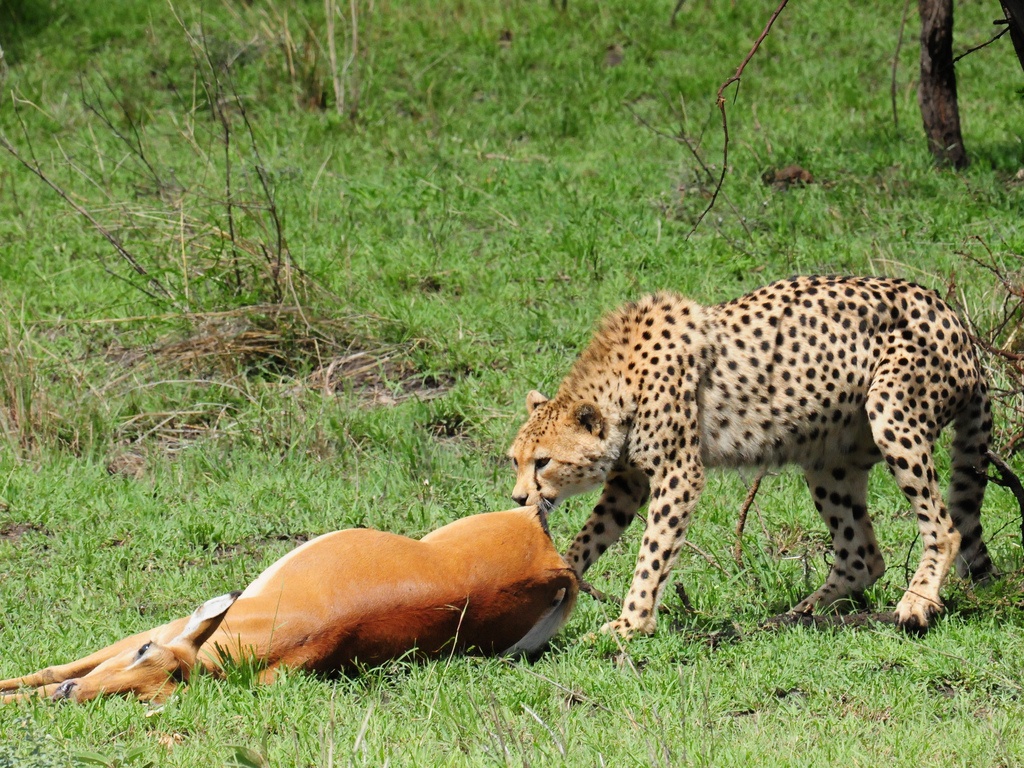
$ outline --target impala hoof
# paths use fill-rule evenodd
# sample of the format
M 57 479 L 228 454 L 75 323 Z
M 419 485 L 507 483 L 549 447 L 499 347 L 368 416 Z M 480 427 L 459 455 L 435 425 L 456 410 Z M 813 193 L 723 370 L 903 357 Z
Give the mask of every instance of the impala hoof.
M 72 691 L 77 685 L 77 680 L 66 680 L 58 686 L 52 695 L 52 700 L 57 701 L 65 700 L 69 699 Z

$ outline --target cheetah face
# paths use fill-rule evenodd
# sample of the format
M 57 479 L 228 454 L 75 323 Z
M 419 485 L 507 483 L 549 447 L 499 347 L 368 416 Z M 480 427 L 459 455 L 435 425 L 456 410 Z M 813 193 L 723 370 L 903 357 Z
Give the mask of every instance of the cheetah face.
M 550 401 L 534 390 L 527 398 L 529 418 L 520 430 L 508 453 L 517 470 L 517 480 L 512 497 L 519 505 L 536 505 L 546 512 L 568 497 L 591 490 L 602 485 L 614 461 L 606 422 L 597 405 L 591 402 L 560 402 L 558 398 Z

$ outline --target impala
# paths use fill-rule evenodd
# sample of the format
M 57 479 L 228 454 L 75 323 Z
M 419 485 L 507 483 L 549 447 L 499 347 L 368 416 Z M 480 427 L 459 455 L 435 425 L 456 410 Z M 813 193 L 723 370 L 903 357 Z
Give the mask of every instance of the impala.
M 255 660 L 260 683 L 271 682 L 281 667 L 326 674 L 353 671 L 410 654 L 427 659 L 462 651 L 491 655 L 529 653 L 541 649 L 566 622 L 578 596 L 578 579 L 552 545 L 541 513 L 535 506 L 465 517 L 418 539 L 367 529 L 351 529 L 324 534 L 300 546 L 271 565 L 244 590 L 205 601 L 192 615 L 128 637 L 74 662 L 0 682 L 0 702 L 39 696 L 83 702 L 108 693 L 134 695 L 143 700 L 162 701 L 197 668 L 221 677 L 225 664 Z

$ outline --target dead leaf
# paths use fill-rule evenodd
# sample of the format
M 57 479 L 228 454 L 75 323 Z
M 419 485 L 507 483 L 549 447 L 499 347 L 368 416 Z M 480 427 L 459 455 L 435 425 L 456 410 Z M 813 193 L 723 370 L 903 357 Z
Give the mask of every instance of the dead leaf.
M 183 734 L 176 732 L 174 733 L 162 733 L 157 736 L 157 743 L 166 748 L 170 749 L 183 743 L 185 739 Z
M 814 183 L 814 178 L 809 172 L 800 166 L 795 164 L 779 169 L 770 169 L 762 175 L 762 181 L 776 189 L 787 189 L 792 186 L 801 186 Z

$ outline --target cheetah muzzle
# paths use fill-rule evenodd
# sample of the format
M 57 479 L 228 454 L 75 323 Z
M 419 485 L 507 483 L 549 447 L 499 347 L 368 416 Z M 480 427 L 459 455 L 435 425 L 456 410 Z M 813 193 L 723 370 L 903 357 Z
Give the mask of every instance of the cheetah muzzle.
M 654 632 L 658 605 L 704 483 L 706 467 L 799 465 L 803 470 L 813 501 L 832 537 L 834 560 L 824 584 L 791 610 L 804 615 L 864 592 L 886 569 L 866 507 L 868 469 L 884 460 L 915 513 L 924 546 L 920 563 L 895 611 L 899 625 L 922 631 L 943 606 L 938 592 L 955 560 L 960 573 L 978 580 L 994 572 L 979 522 L 992 421 L 987 385 L 970 339 L 955 313 L 932 291 L 899 279 L 809 276 L 779 281 L 727 303 L 705 307 L 671 293 L 657 293 L 610 313 L 550 401 L 536 390 L 527 395 L 528 416 L 509 452 L 517 467 L 516 504 L 539 504 L 546 512 L 568 497 L 602 487 L 597 505 L 566 553 L 567 560 L 581 576 L 620 535 L 647 501 L 650 508 L 632 582 L 619 618 L 602 629 L 626 635 Z M 943 503 L 932 452 L 940 431 L 953 423 L 951 482 Z

